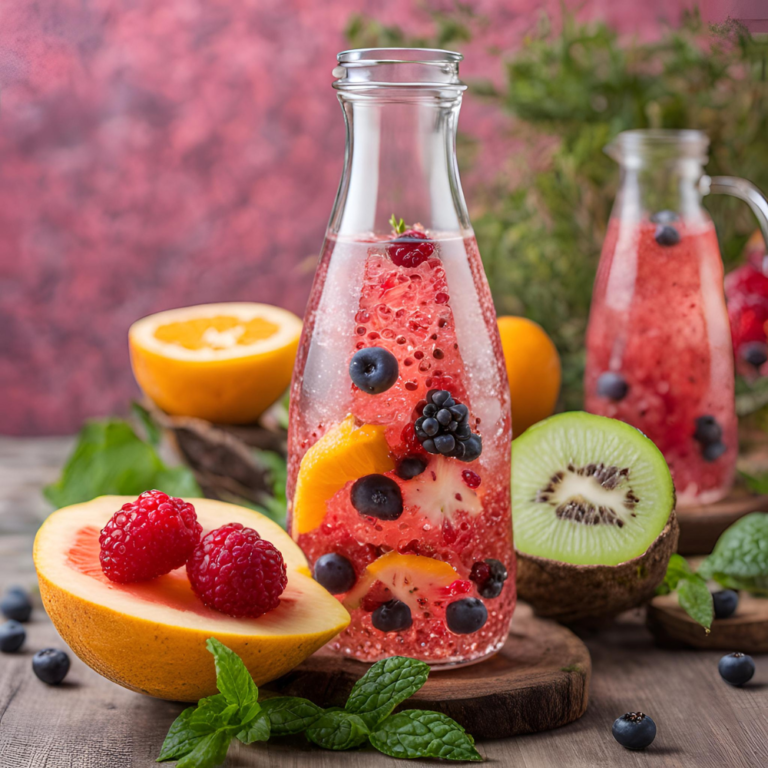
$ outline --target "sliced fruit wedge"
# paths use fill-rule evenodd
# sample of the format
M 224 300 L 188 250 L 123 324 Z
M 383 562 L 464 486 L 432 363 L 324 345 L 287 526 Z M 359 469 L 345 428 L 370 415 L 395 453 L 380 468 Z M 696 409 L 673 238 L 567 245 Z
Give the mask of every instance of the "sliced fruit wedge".
M 435 525 L 440 525 L 445 521 L 453 523 L 457 512 L 463 511 L 470 515 L 478 515 L 482 510 L 482 505 L 477 492 L 466 484 L 461 473 L 467 467 L 454 459 L 436 456 L 430 462 L 425 471 L 413 479 L 403 484 L 403 497 L 405 506 L 418 506 L 423 514 Z
M 292 534 L 294 538 L 317 528 L 325 518 L 327 501 L 331 498 L 349 482 L 370 474 L 382 474 L 395 468 L 386 439 L 384 426 L 369 425 L 357 426 L 354 416 L 349 416 L 315 443 L 303 457 L 298 474 L 293 503 L 292 524 Z
M 472 586 L 471 582 L 460 579 L 459 574 L 451 565 L 441 560 L 418 555 L 404 555 L 394 551 L 381 556 L 367 567 L 345 599 L 344 604 L 350 611 L 360 607 L 362 600 L 376 582 L 380 582 L 390 592 L 393 597 L 406 603 L 414 611 L 420 609 L 424 599 L 433 601 L 448 598 L 471 590 Z
M 99 531 L 129 497 L 108 496 L 58 510 L 47 519 L 36 536 L 34 554 L 43 604 L 60 635 L 80 658 L 102 675 L 126 688 L 164 699 L 193 702 L 216 693 L 214 667 L 204 642 L 213 636 L 240 655 L 258 685 L 274 679 L 292 669 L 349 625 L 349 615 L 339 601 L 313 580 L 302 552 L 281 527 L 254 511 L 226 503 L 204 499 L 192 500 L 205 533 L 229 522 L 239 522 L 254 529 L 282 551 L 289 580 L 278 607 L 257 619 L 236 619 L 205 607 L 192 591 L 184 567 L 149 582 L 122 585 L 111 582 L 102 573 L 99 562 Z

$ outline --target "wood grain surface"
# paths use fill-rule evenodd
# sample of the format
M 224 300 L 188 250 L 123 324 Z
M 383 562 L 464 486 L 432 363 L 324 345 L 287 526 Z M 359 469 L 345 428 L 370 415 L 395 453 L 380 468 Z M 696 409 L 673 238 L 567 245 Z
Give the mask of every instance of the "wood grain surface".
M 722 652 L 658 649 L 645 625 L 642 611 L 626 614 L 604 631 L 583 637 L 592 657 L 593 671 L 589 709 L 581 719 L 554 731 L 498 740 L 480 740 L 477 747 L 493 766 L 536 768 L 760 768 L 768 765 L 768 656 L 756 656 L 757 672 L 754 681 L 743 689 L 730 688 L 719 679 L 716 666 Z M 0 768 L 151 768 L 166 731 L 184 705 L 150 699 L 123 689 L 98 676 L 76 658 L 66 684 L 59 688 L 47 688 L 30 673 L 32 652 L 43 647 L 62 645 L 50 623 L 38 608 L 28 628 L 28 643 L 19 655 L 0 655 Z M 0 589 L 12 584 L 33 585 L 35 580 L 31 560 L 32 537 L 43 507 L 37 485 L 53 478 L 66 445 L 62 440 L 56 462 L 51 444 L 0 438 L 0 554 Z M 233 745 L 226 763 L 227 768 L 266 766 L 273 768 L 391 768 L 398 763 L 371 750 L 336 753 L 313 748 L 301 738 L 287 738 L 249 747 Z M 651 748 L 639 754 L 622 750 L 611 736 L 611 724 L 617 716 L 632 710 L 644 710 L 656 720 L 659 734 Z

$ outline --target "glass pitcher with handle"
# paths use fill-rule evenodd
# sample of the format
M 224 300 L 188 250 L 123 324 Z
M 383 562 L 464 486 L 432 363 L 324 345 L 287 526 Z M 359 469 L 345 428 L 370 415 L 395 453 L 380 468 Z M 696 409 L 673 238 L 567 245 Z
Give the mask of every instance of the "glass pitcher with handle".
M 734 362 L 723 288 L 723 268 L 714 226 L 701 204 L 702 196 L 716 192 L 733 195 L 750 204 L 764 234 L 768 236 L 768 203 L 758 189 L 747 180 L 730 177 L 708 177 L 704 171 L 709 140 L 702 132 L 690 130 L 635 130 L 621 133 L 605 150 L 621 167 L 621 183 L 608 226 L 594 288 L 587 337 L 585 404 L 588 411 L 629 422 L 650 437 L 664 454 L 674 477 L 679 506 L 710 504 L 726 496 L 733 482 L 738 446 L 734 393 Z

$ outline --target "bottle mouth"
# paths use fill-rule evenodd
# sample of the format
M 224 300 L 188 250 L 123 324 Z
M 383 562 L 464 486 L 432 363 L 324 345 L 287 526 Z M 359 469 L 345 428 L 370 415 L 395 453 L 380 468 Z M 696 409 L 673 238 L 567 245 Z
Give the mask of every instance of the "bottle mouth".
M 710 143 L 706 134 L 700 130 L 683 129 L 679 130 L 669 129 L 634 129 L 619 133 L 613 141 L 605 147 L 605 152 L 611 157 L 619 162 L 650 157 L 677 159 L 692 159 L 704 165 L 708 159 L 707 151 Z
M 391 88 L 416 91 L 431 90 L 443 91 L 447 89 L 459 93 L 467 87 L 459 80 L 458 69 L 463 57 L 460 53 L 438 49 L 402 48 L 367 48 L 343 51 L 337 55 L 338 65 L 332 72 L 336 78 L 333 87 L 342 91 L 367 91 Z

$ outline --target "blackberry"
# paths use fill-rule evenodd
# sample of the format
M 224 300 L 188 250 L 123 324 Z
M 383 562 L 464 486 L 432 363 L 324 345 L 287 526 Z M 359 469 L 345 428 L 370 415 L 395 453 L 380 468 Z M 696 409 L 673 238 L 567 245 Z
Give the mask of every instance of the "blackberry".
M 414 429 L 417 437 L 427 452 L 456 458 L 466 462 L 474 461 L 482 454 L 482 441 L 480 436 L 472 433 L 469 423 L 469 410 L 466 405 L 456 402 L 447 390 L 430 390 L 427 394 L 427 400 L 414 424 Z

